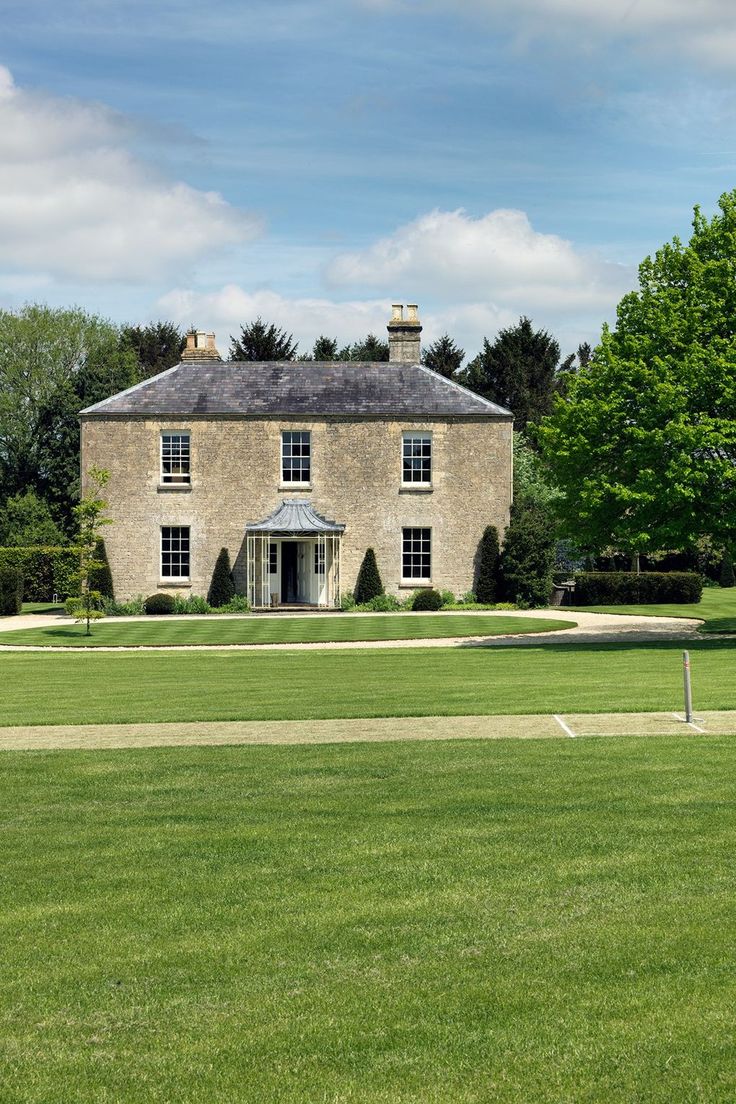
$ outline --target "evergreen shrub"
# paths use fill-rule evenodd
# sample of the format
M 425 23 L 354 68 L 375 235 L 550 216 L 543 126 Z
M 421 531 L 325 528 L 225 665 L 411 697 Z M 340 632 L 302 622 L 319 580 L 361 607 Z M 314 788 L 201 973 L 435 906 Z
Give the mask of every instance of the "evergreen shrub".
M 252 609 L 249 599 L 243 595 L 235 594 L 227 603 L 219 608 L 219 612 L 224 613 L 250 613 Z
M 99 593 L 102 598 L 114 600 L 113 582 L 106 551 L 104 539 L 98 538 L 96 543 L 94 556 L 101 566 L 92 568 L 89 573 L 89 588 Z
M 23 600 L 23 576 L 17 567 L 6 565 L 0 565 L 0 616 L 10 616 L 20 614 Z
M 359 572 L 354 593 L 355 603 L 361 605 L 384 593 L 384 589 L 378 568 L 373 548 L 368 548 L 363 559 Z
M 79 594 L 79 550 L 72 546 L 19 546 L 17 547 L 0 547 L 0 567 L 12 567 L 19 571 L 23 579 L 23 600 L 33 602 L 51 602 L 55 592 L 63 596 L 74 596 Z
M 583 572 L 575 575 L 574 605 L 648 604 L 673 603 L 696 603 L 700 601 L 703 587 L 702 575 L 690 572 L 643 572 L 639 574 L 631 572 Z
M 369 601 L 353 607 L 358 610 L 368 612 L 394 612 L 401 609 L 401 603 L 395 596 L 388 594 L 381 594 L 376 596 Z
M 144 606 L 145 613 L 149 615 L 157 615 L 174 613 L 176 604 L 176 600 L 172 595 L 165 593 L 158 593 L 152 595 L 145 599 Z
M 431 589 L 418 591 L 412 602 L 412 609 L 415 611 L 435 611 L 441 609 L 443 604 L 442 596 L 437 590 Z
M 510 524 L 505 535 L 503 551 L 500 558 L 501 597 L 516 604 L 520 608 L 536 608 L 548 605 L 551 594 L 555 547 L 553 523 L 547 510 L 535 505 L 525 504 L 512 507 Z
M 485 529 L 480 541 L 478 553 L 478 576 L 475 591 L 477 601 L 481 603 L 494 603 L 497 595 L 499 564 L 499 540 L 498 531 L 495 526 L 489 525 Z
M 235 595 L 235 588 L 232 575 L 228 549 L 222 547 L 216 561 L 207 597 L 207 601 L 211 607 L 218 608 L 223 606 L 230 602 Z

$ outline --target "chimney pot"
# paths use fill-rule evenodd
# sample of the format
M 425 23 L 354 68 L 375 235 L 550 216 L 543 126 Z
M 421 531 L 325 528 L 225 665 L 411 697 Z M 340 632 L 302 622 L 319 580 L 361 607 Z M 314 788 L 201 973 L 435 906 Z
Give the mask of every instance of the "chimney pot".
M 418 322 L 418 304 L 407 304 L 408 318 L 407 320 L 411 322 Z
M 401 363 L 418 363 L 420 359 L 420 338 L 422 327 L 418 317 L 418 304 L 407 304 L 408 316 L 404 320 L 403 311 L 403 304 L 392 304 L 392 317 L 387 327 L 389 338 L 389 361 Z
M 186 335 L 186 346 L 182 354 L 182 361 L 222 361 L 215 343 L 215 332 L 208 333 L 191 329 Z
M 394 303 L 392 306 L 392 321 L 403 321 L 403 304 L 398 303 Z

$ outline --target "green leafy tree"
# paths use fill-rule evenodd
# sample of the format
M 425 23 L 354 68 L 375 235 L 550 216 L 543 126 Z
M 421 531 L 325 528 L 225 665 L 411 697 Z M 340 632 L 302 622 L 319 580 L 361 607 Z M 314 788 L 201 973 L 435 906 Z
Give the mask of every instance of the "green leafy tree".
M 230 602 L 235 594 L 235 590 L 228 549 L 222 547 L 216 561 L 207 597 L 208 603 L 215 608 L 219 608 Z
M 122 340 L 135 354 L 138 364 L 138 379 L 146 379 L 178 364 L 186 344 L 186 338 L 175 324 L 167 321 L 156 321 L 144 326 L 124 326 L 121 333 Z
M 32 304 L 15 311 L 0 311 L 0 501 L 32 489 L 50 508 L 55 520 L 69 533 L 73 526 L 72 506 L 79 493 L 79 410 L 137 382 L 137 362 L 134 352 L 122 342 L 118 326 L 78 309 L 62 310 Z
M 254 321 L 241 327 L 240 338 L 231 337 L 230 360 L 251 362 L 274 361 L 292 361 L 296 357 L 297 343 L 293 341 L 293 336 L 272 323 L 267 324 L 259 317 Z
M 97 574 L 104 566 L 104 562 L 97 557 L 98 544 L 102 527 L 112 522 L 103 515 L 108 503 L 100 496 L 109 480 L 109 472 L 93 465 L 88 472 L 88 482 L 91 488 L 74 508 L 74 513 L 78 526 L 76 543 L 79 549 L 80 565 L 77 575 L 80 588 L 79 606 L 76 620 L 86 623 L 86 635 L 91 635 L 91 621 L 103 615 L 98 608 L 103 595 L 93 586 Z
M 496 602 L 499 567 L 499 537 L 496 526 L 489 525 L 485 529 L 479 545 L 478 556 L 478 576 L 475 590 L 477 601 L 483 603 L 492 603 Z
M 429 346 L 423 354 L 422 363 L 427 367 L 443 376 L 450 378 L 456 377 L 461 367 L 465 354 L 464 350 L 459 347 L 449 335 L 444 334 Z
M 359 572 L 354 593 L 355 603 L 363 604 L 384 593 L 384 589 L 378 568 L 374 548 L 368 548 L 364 556 Z
M 508 600 L 533 607 L 542 607 L 548 604 L 551 595 L 555 550 L 555 536 L 553 520 L 548 511 L 538 505 L 528 504 L 512 506 L 510 523 L 505 535 L 500 567 L 503 593 Z
M 534 329 L 529 318 L 523 316 L 517 325 L 501 330 L 492 344 L 485 338 L 482 350 L 467 366 L 460 381 L 480 395 L 511 410 L 514 415 L 516 429 L 524 431 L 529 422 L 535 422 L 550 412 L 560 358 L 559 343 L 547 331 Z
M 114 592 L 112 576 L 107 555 L 104 539 L 98 536 L 95 547 L 94 558 L 99 566 L 90 568 L 89 579 L 89 585 L 91 590 L 98 593 L 101 598 L 114 600 Z
M 554 512 L 555 504 L 561 497 L 561 493 L 551 480 L 549 473 L 543 461 L 523 432 L 513 432 L 513 447 L 514 467 L 513 471 L 514 489 L 514 501 L 520 504 L 538 505 Z
M 720 547 L 733 547 L 736 536 L 736 191 L 721 196 L 718 212 L 709 220 L 696 207 L 692 235 L 687 245 L 675 238 L 639 266 L 639 287 L 619 303 L 615 330 L 604 329 L 601 342 L 586 368 L 581 368 L 570 382 L 568 395 L 556 398 L 554 413 L 542 423 L 537 438 L 554 480 L 563 492 L 559 507 L 567 531 L 589 550 L 613 546 L 630 553 L 694 547 L 700 538 L 709 537 Z
M 65 543 L 65 536 L 53 519 L 47 503 L 32 490 L 10 497 L 0 509 L 0 546 L 9 547 L 23 547 L 31 545 L 60 545 Z

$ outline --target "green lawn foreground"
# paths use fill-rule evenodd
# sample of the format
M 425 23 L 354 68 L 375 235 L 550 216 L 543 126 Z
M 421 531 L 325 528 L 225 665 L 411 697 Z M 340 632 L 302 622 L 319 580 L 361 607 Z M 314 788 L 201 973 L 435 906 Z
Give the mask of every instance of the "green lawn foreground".
M 213 645 L 283 643 L 320 643 L 327 642 L 420 639 L 535 633 L 574 627 L 574 619 L 562 622 L 542 617 L 528 618 L 500 615 L 445 613 L 423 615 L 403 614 L 285 617 L 195 618 L 183 616 L 175 620 L 161 619 L 153 616 L 141 621 L 121 621 L 113 618 L 93 625 L 91 636 L 86 636 L 84 625 L 71 623 L 3 632 L 0 636 L 0 645 L 20 644 L 94 647 L 107 646 L 161 646 L 197 644 Z
M 0 657 L 0 725 L 27 725 L 228 720 L 263 720 L 391 716 L 457 715 L 674 710 L 682 708 L 682 645 L 663 643 L 656 645 L 550 645 L 498 648 L 459 647 L 285 651 L 3 653 Z M 736 641 L 715 639 L 690 643 L 695 708 L 719 710 L 736 708 Z
M 28 1104 L 75 1101 L 279 1104 L 349 1101 L 355 1104 L 557 1104 L 561 1101 L 731 1104 L 736 1097 L 736 1054 L 733 1040 L 736 813 L 733 800 L 736 745 L 732 739 L 679 739 L 207 749 L 4 754 L 0 784 L 3 817 L 0 1006 L 0 1099 Z
M 596 606 L 563 606 L 565 613 L 585 612 L 653 616 L 698 618 L 704 621 L 701 631 L 705 633 L 736 632 L 736 588 L 707 587 L 703 591 L 701 602 L 694 604 L 626 605 Z

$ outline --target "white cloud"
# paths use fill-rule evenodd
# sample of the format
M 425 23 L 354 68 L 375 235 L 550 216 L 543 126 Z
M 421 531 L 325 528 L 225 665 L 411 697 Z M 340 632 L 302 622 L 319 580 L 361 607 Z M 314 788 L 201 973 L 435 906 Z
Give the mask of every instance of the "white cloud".
M 608 43 L 612 40 L 632 42 L 649 55 L 674 50 L 691 55 L 706 63 L 733 67 L 736 62 L 736 26 L 734 22 L 733 0 L 426 0 L 430 8 L 452 11 L 453 16 L 463 12 L 492 20 L 494 25 L 515 34 L 521 43 L 531 41 L 564 42 L 574 51 L 588 48 L 598 40 Z M 361 5 L 380 9 L 397 8 L 415 15 L 415 0 L 357 0 Z
M 332 286 L 347 287 L 357 285 L 379 288 L 390 293 L 391 289 L 403 288 L 413 296 L 429 295 L 436 300 L 490 303 L 497 310 L 511 310 L 518 313 L 556 312 L 558 316 L 595 311 L 607 311 L 631 284 L 631 270 L 576 249 L 568 240 L 536 231 L 523 211 L 498 209 L 476 219 L 462 211 L 431 211 L 363 250 L 338 256 L 328 268 L 327 279 Z
M 230 206 L 218 193 L 200 191 L 184 183 L 167 180 L 128 150 L 135 129 L 130 121 L 99 104 L 57 99 L 17 88 L 9 71 L 0 65 L 0 267 L 10 271 L 26 271 L 87 280 L 149 280 L 194 263 L 198 258 L 253 237 L 260 230 L 259 220 Z

